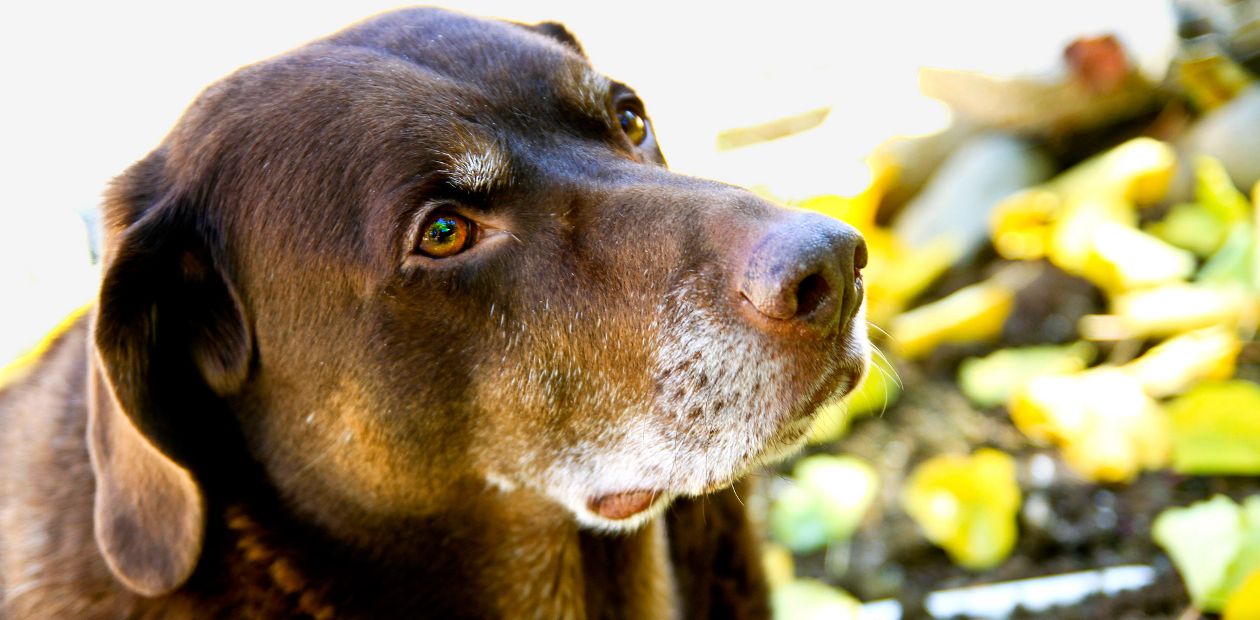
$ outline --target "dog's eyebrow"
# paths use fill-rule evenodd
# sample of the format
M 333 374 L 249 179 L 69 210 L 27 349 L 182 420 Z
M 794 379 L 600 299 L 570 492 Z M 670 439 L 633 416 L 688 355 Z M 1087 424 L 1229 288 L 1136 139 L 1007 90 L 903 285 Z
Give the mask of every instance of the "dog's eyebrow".
M 583 113 L 594 118 L 602 118 L 608 116 L 608 103 L 612 83 L 609 79 L 584 64 L 571 65 L 570 79 L 562 81 L 564 93 L 568 99 L 574 102 Z
M 457 189 L 470 194 L 486 193 L 506 187 L 511 184 L 511 160 L 503 148 L 494 140 L 472 133 L 464 131 L 457 133 L 457 137 L 450 146 L 441 159 L 441 169 L 450 185 Z

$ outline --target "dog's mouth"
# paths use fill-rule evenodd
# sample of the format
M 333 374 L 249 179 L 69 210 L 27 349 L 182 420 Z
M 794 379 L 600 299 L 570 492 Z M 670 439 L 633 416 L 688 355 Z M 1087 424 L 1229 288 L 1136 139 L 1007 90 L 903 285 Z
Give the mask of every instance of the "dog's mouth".
M 663 487 L 631 488 L 587 496 L 585 506 L 588 513 L 604 522 L 603 526 L 618 529 L 636 524 L 652 514 L 658 506 L 669 503 L 671 498 L 681 495 L 694 496 L 715 492 L 729 486 L 736 480 L 759 467 L 775 463 L 798 451 L 806 439 L 820 408 L 829 402 L 842 398 L 856 385 L 863 373 L 850 370 L 840 370 L 820 379 L 813 393 L 803 399 L 792 412 L 775 424 L 776 429 L 758 443 L 758 447 L 749 449 L 728 466 L 726 471 L 712 472 L 706 481 L 697 486 L 693 483 L 681 485 L 669 484 Z
M 603 518 L 615 521 L 623 520 L 645 512 L 652 507 L 663 494 L 657 490 L 636 490 L 609 494 L 591 498 L 588 502 L 588 509 Z

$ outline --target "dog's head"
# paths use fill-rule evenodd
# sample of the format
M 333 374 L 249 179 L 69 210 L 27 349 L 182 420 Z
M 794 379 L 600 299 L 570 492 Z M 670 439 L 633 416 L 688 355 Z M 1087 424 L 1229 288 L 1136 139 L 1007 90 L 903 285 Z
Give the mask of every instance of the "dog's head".
M 243 69 L 202 94 L 159 149 L 119 178 L 107 199 L 108 251 L 94 338 L 102 377 L 90 435 L 98 483 L 96 536 L 116 573 L 139 592 L 160 593 L 180 584 L 197 560 L 207 486 L 223 475 L 223 447 L 206 438 L 235 436 L 289 507 L 338 538 L 355 543 L 394 520 L 421 517 L 467 500 L 466 493 L 532 493 L 564 506 L 585 526 L 609 530 L 631 529 L 660 512 L 676 496 L 709 493 L 798 445 L 818 406 L 851 390 L 864 371 L 867 350 L 859 270 L 865 263 L 865 246 L 853 228 L 825 217 L 776 207 L 740 189 L 667 172 L 642 103 L 631 89 L 594 71 L 564 28 L 485 21 L 436 10 L 410 10 L 382 16 L 273 60 Z

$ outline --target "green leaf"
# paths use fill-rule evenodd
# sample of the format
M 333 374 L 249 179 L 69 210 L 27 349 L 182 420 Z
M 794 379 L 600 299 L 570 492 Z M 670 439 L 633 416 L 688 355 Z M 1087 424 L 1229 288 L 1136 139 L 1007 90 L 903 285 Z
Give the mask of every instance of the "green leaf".
M 1201 268 L 1195 278 L 1198 282 L 1211 285 L 1238 286 L 1250 289 L 1255 281 L 1253 256 L 1256 251 L 1255 231 L 1248 222 L 1240 222 L 1233 225 L 1225 241 L 1217 252 L 1211 256 Z
M 1166 408 L 1172 425 L 1172 454 L 1173 468 L 1180 473 L 1253 475 L 1260 474 L 1260 387 L 1244 379 L 1200 384 L 1169 403 Z
M 857 458 L 818 455 L 802 459 L 793 471 L 794 485 L 786 487 L 770 506 L 769 521 L 772 536 L 787 547 L 799 553 L 806 553 L 849 538 L 857 528 L 874 498 L 879 483 L 873 468 Z
M 1235 186 L 1224 167 L 1219 161 L 1209 156 L 1200 156 L 1195 161 L 1196 183 L 1196 200 L 1214 215 L 1220 221 L 1228 226 L 1248 219 L 1251 211 L 1251 206 L 1248 200 Z
M 1150 225 L 1149 230 L 1152 234 L 1175 246 L 1191 251 L 1200 256 L 1209 256 L 1215 252 L 1225 240 L 1229 231 L 1229 224 L 1223 221 L 1211 211 L 1197 203 L 1181 203 L 1173 206 L 1163 219 Z
M 861 605 L 855 598 L 842 591 L 815 580 L 802 579 L 774 589 L 771 594 L 771 606 L 774 620 L 845 620 L 858 618 Z
M 1035 346 L 1000 350 L 982 358 L 967 358 L 960 366 L 958 376 L 959 385 L 964 394 L 978 406 L 988 408 L 1006 403 L 1012 393 L 1033 377 L 1046 374 L 1065 374 L 1083 370 L 1096 355 L 1096 348 L 1088 342 L 1078 342 L 1070 345 L 1060 346 Z
M 1153 526 L 1153 537 L 1169 554 L 1181 575 L 1196 606 L 1206 611 L 1220 611 L 1230 597 L 1251 573 L 1260 568 L 1260 496 L 1253 496 L 1241 507 L 1225 496 L 1218 495 L 1209 500 L 1193 504 L 1189 507 L 1168 509 L 1157 517 Z

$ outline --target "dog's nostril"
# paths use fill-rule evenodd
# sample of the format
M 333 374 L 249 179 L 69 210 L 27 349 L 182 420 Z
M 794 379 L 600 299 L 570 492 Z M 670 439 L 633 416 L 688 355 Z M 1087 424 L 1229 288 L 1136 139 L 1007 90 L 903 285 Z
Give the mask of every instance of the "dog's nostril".
M 824 277 L 817 272 L 806 277 L 798 284 L 796 293 L 797 303 L 797 309 L 796 316 L 806 317 L 812 314 L 826 299 L 831 291 L 831 287 Z
M 858 271 L 866 267 L 868 262 L 868 252 L 866 243 L 864 239 L 859 238 L 854 251 L 853 263 L 855 274 L 856 276 Z

